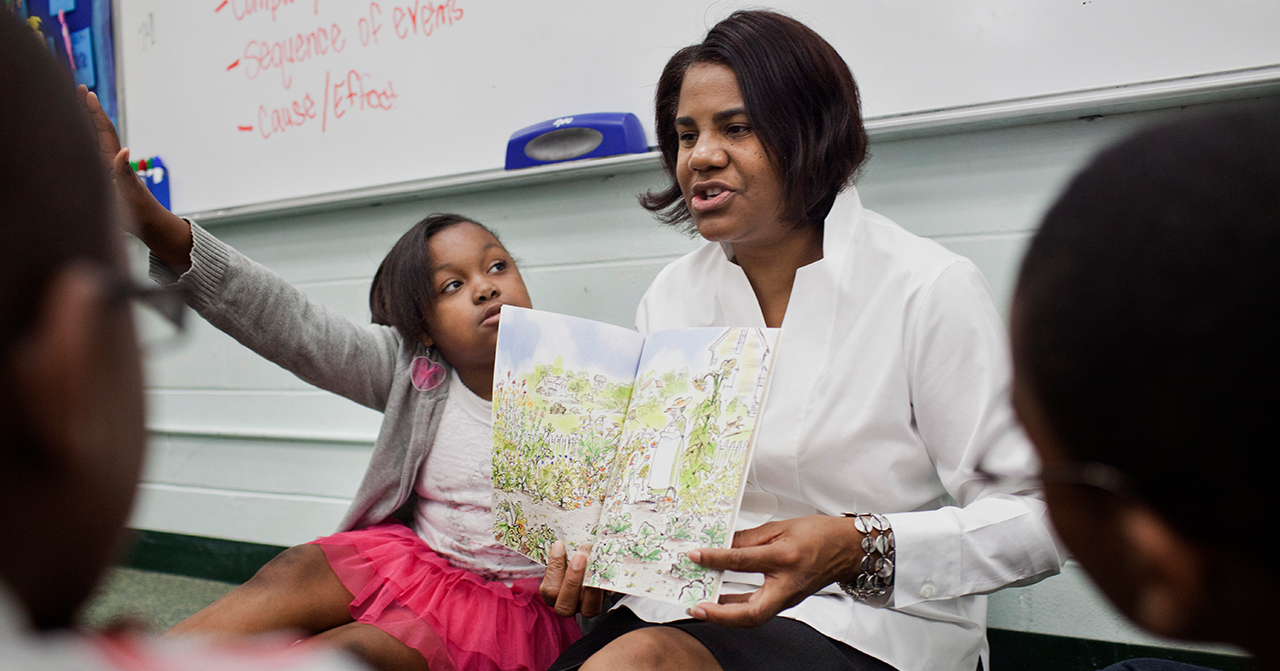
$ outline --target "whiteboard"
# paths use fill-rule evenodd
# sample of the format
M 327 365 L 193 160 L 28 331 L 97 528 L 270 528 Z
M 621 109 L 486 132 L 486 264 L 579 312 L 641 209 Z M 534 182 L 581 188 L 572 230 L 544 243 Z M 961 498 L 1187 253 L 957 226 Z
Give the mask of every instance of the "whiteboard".
M 201 212 L 501 168 L 509 134 L 539 121 L 586 112 L 634 112 L 643 120 L 652 146 L 652 94 L 660 70 L 674 50 L 701 39 L 707 28 L 739 7 L 759 4 L 721 0 L 649 0 L 645 2 L 489 0 L 116 0 L 125 137 L 136 159 L 159 155 L 170 169 L 172 207 L 179 212 Z M 803 21 L 831 41 L 850 65 L 862 90 L 866 118 L 881 119 L 1014 100 L 1280 65 L 1280 2 L 1263 0 L 779 0 L 772 5 Z

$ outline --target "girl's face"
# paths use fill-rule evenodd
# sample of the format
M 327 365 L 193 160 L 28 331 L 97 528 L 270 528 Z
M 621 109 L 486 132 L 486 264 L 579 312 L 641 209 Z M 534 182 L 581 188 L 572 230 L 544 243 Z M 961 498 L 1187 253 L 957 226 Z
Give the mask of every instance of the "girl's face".
M 495 353 L 500 309 L 503 304 L 531 308 L 531 301 L 521 275 L 508 252 L 492 234 L 476 224 L 464 223 L 448 227 L 434 234 L 428 241 L 429 255 L 433 264 L 429 271 L 435 294 L 428 329 L 429 345 L 434 345 L 446 361 L 455 368 L 492 367 Z
M 783 191 L 778 173 L 751 125 L 735 74 L 727 66 L 699 62 L 689 67 L 683 79 L 675 124 L 679 144 L 676 166 L 676 177 L 693 220 L 701 236 L 709 241 L 734 243 L 735 248 L 772 246 L 785 238 L 794 227 L 781 219 Z

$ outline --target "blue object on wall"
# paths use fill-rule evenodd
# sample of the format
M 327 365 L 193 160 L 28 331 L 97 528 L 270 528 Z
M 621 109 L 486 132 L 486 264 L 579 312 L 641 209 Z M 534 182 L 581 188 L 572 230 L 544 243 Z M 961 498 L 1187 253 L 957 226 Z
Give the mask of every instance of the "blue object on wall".
M 622 154 L 647 152 L 648 148 L 643 129 L 636 115 L 629 113 L 592 113 L 557 118 L 521 129 L 512 135 L 508 143 L 505 166 L 508 170 L 586 158 L 592 158 Z
M 165 209 L 170 209 L 170 181 L 168 171 L 160 157 L 154 157 L 138 162 L 135 168 L 136 173 L 143 181 L 147 188 Z
M 94 54 L 91 28 L 85 28 L 70 34 L 76 68 L 74 74 L 75 80 L 78 85 L 84 85 L 90 89 L 94 89 L 96 85 Z

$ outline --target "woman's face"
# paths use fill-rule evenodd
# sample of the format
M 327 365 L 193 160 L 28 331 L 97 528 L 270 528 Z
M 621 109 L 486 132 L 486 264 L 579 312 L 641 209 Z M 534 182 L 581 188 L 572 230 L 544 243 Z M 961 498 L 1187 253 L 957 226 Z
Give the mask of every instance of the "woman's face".
M 699 62 L 689 67 L 683 79 L 675 124 L 678 138 L 676 177 L 693 220 L 701 236 L 709 241 L 734 243 L 736 249 L 773 246 L 787 236 L 795 226 L 782 221 L 782 184 L 776 169 L 751 125 L 735 74 L 727 66 Z

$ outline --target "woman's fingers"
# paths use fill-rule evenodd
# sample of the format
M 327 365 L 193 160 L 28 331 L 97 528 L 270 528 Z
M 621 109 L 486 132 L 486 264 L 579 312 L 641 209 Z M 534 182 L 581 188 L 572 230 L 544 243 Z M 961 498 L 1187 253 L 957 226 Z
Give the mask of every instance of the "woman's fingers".
M 566 567 L 566 562 L 564 544 L 560 541 L 556 541 L 552 546 L 549 554 L 547 566 L 540 588 L 540 595 L 546 605 L 555 607 L 563 580 Z
M 580 547 L 569 560 L 560 587 L 555 604 L 555 609 L 558 615 L 565 617 L 571 616 L 580 611 L 583 596 L 582 591 L 587 563 L 587 552 Z
M 794 591 L 789 596 L 786 591 L 778 589 L 777 581 L 766 578 L 765 584 L 755 591 L 747 594 L 722 595 L 719 603 L 704 602 L 697 605 L 690 611 L 690 615 L 697 619 L 726 626 L 739 627 L 755 627 L 763 624 L 779 612 L 799 601 L 795 599 L 789 602 L 789 598 L 794 598 Z
M 597 588 L 583 588 L 590 545 L 583 545 L 570 557 L 566 557 L 565 545 L 557 540 L 552 546 L 548 558 L 547 568 L 540 586 L 540 595 L 546 604 L 553 607 L 561 617 L 569 617 L 579 612 L 588 617 L 600 614 L 603 600 L 603 591 Z
M 585 617 L 593 617 L 597 615 L 601 612 L 603 603 L 604 591 L 599 588 L 589 587 L 585 589 L 580 610 Z
M 690 560 L 705 567 L 714 569 L 764 573 L 779 567 L 787 565 L 796 558 L 789 556 L 788 549 L 773 544 L 779 537 L 784 529 L 781 524 L 770 522 L 762 526 L 735 532 L 732 548 L 700 548 L 689 553 Z

